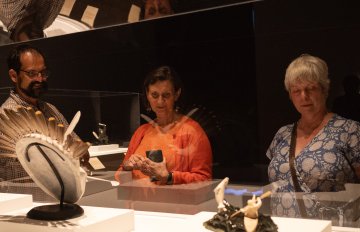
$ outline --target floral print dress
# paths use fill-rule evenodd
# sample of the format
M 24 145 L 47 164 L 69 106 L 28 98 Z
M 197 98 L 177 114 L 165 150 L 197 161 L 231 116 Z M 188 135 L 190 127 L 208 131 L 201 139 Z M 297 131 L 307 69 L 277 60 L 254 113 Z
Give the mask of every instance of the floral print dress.
M 318 211 L 317 208 L 321 206 L 317 200 L 316 192 L 334 192 L 344 190 L 346 183 L 352 183 L 359 182 L 354 170 L 360 166 L 360 123 L 352 120 L 346 119 L 336 114 L 334 114 L 327 124 L 318 133 L 303 149 L 295 159 L 296 176 L 302 191 L 306 193 L 303 197 L 308 216 L 317 217 L 313 212 Z M 291 138 L 291 134 L 294 124 L 290 124 L 279 129 L 268 149 L 266 155 L 271 160 L 268 167 L 268 174 L 270 183 L 272 183 L 273 193 L 271 200 L 272 215 L 296 217 L 305 215 L 300 215 L 292 180 L 289 163 L 289 151 Z
M 355 121 L 346 119 L 338 115 L 334 114 L 329 121 L 300 153 L 295 159 L 295 168 L 298 181 L 301 187 L 304 192 L 327 192 L 344 190 L 344 183 L 353 183 L 357 181 L 354 169 L 360 166 L 360 123 Z M 278 192 L 294 192 L 289 165 L 289 153 L 291 134 L 294 124 L 281 127 L 276 134 L 266 154 L 271 160 L 268 168 L 269 182 L 283 181 L 285 184 L 279 185 Z

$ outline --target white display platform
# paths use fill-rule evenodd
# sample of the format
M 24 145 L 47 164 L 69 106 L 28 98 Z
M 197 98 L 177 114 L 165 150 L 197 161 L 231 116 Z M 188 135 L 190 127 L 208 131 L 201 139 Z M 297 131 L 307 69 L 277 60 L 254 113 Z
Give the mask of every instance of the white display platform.
M 217 208 L 213 190 L 218 184 L 220 180 L 205 181 L 194 183 L 174 185 L 156 185 L 147 178 L 136 180 L 124 183 L 121 180 L 121 184 L 118 187 L 118 193 L 117 202 L 122 203 L 122 207 L 136 210 L 147 211 L 172 213 L 189 214 L 195 214 L 199 212 L 211 210 Z
M 6 215 L 0 215 L 0 231 L 23 232 L 90 232 L 98 232 L 102 231 L 111 232 L 127 232 L 134 231 L 134 211 L 127 209 L 104 208 L 98 207 L 92 207 L 82 206 L 85 212 L 83 216 L 72 219 L 60 221 L 48 221 L 34 220 L 26 218 L 26 213 L 32 208 L 29 208 L 7 212 Z
M 0 214 L 3 214 L 10 211 L 17 210 L 24 208 L 31 207 L 33 203 L 32 195 L 24 194 L 16 194 L 0 193 Z
M 272 217 L 273 221 L 278 227 L 278 232 L 302 232 L 306 231 L 311 232 L 331 232 L 331 221 L 320 220 L 304 219 L 290 218 Z M 203 226 L 203 222 L 204 222 L 212 218 L 216 214 L 213 212 L 201 212 L 192 216 L 187 219 L 186 224 L 188 225 L 188 229 L 185 231 L 208 232 L 210 231 Z
M 332 228 L 332 232 L 360 232 L 360 228 L 355 228 L 343 227 L 333 226 Z
M 123 147 L 119 147 L 119 144 L 107 144 L 109 145 L 104 145 L 90 146 L 88 150 L 89 152 L 90 157 L 93 157 L 105 155 L 122 153 L 126 153 L 128 148 Z
M 188 230 L 186 224 L 188 219 L 194 215 L 182 214 L 160 213 L 155 212 L 139 211 L 135 211 L 135 232 L 197 232 L 197 230 L 195 229 Z
M 73 232 L 98 232 L 102 231 L 111 232 L 131 232 L 187 232 L 211 232 L 203 226 L 204 222 L 212 218 L 215 212 L 201 212 L 195 215 L 183 214 L 164 213 L 141 211 L 135 211 L 123 209 L 105 208 L 97 207 L 81 206 L 85 209 L 85 214 L 79 218 L 63 221 L 42 221 L 27 219 L 25 216 L 30 208 L 12 211 L 0 215 L 0 231 L 23 232 Z M 278 232 L 305 232 L 360 232 L 360 228 L 331 227 L 331 222 L 327 221 L 306 219 L 302 219 L 271 217 L 279 228 Z
M 118 199 L 121 200 L 142 201 L 153 202 L 166 203 L 187 204 L 191 204 L 195 205 L 200 204 L 206 201 L 214 199 L 214 194 L 213 190 L 220 182 L 220 180 L 205 181 L 193 183 L 173 185 L 158 185 L 151 182 L 149 178 L 144 178 L 124 183 L 122 181 L 118 189 Z
M 217 207 L 217 204 L 215 200 L 210 200 L 196 205 L 188 204 L 165 203 L 157 202 L 134 201 L 130 201 L 118 200 L 116 204 L 121 205 L 122 208 L 127 208 L 141 211 L 156 212 L 170 213 L 179 214 L 188 214 L 192 215 L 197 213 L 201 211 L 208 211 L 213 209 Z

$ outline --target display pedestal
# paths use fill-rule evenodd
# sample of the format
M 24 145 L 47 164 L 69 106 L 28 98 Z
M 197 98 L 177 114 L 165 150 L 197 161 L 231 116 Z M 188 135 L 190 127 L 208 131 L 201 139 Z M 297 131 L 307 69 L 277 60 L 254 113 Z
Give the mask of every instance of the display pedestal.
M 118 201 L 117 205 L 121 205 L 122 208 L 134 209 L 135 210 L 141 211 L 156 212 L 160 212 L 178 214 L 187 214 L 192 215 L 197 213 L 201 211 L 208 211 L 213 209 L 217 207 L 216 201 L 214 200 L 210 200 L 197 205 L 187 204 L 164 203 L 157 202 L 135 201 L 128 201 L 124 200 L 122 201 Z
M 216 203 L 213 190 L 221 180 L 206 181 L 195 183 L 175 185 L 157 185 L 146 178 L 142 179 L 136 180 L 122 184 L 118 187 L 118 199 L 122 204 L 124 208 L 129 208 L 137 210 L 146 211 L 189 214 L 194 214 L 203 211 L 207 211 L 216 208 Z
M 33 203 L 32 202 L 32 195 L 24 194 L 14 194 L 4 193 L 0 193 L 0 214 L 3 214 L 7 212 L 16 210 L 24 208 L 31 207 Z
M 101 231 L 112 232 L 129 232 L 134 230 L 134 210 L 107 208 L 93 207 L 81 206 L 84 210 L 84 215 L 76 218 L 60 221 L 53 221 L 33 220 L 26 217 L 26 213 L 31 209 L 29 208 L 7 212 L 8 213 L 0 215 L 0 225 L 1 231 L 7 231 L 46 232 L 97 232 Z
M 125 153 L 127 152 L 127 148 L 120 147 L 119 144 L 108 144 L 104 145 L 100 145 L 90 146 L 88 150 L 89 152 L 90 157 L 105 156 L 103 155 L 118 154 Z
M 124 147 L 120 147 L 119 144 L 107 144 L 105 145 L 100 145 L 90 146 L 88 150 L 90 156 L 89 163 L 91 167 L 90 171 L 94 171 L 95 172 L 99 170 L 114 171 L 116 171 L 121 163 L 128 149 Z
M 118 199 L 121 200 L 144 201 L 151 202 L 172 203 L 181 204 L 191 204 L 196 205 L 212 199 L 214 199 L 214 194 L 213 189 L 219 184 L 220 180 L 206 181 L 195 183 L 184 184 L 176 185 L 157 185 L 146 178 L 142 179 L 136 180 L 122 184 L 118 188 Z

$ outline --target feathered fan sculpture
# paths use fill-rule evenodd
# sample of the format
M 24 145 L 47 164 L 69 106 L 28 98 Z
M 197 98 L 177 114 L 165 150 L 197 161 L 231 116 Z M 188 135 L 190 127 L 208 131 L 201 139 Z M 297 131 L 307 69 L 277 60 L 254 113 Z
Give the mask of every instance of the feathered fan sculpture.
M 84 210 L 74 203 L 78 201 L 85 191 L 86 173 L 80 166 L 79 158 L 86 153 L 90 145 L 72 135 L 74 129 L 80 118 L 80 111 L 78 111 L 66 130 L 63 124 L 56 122 L 55 118 L 51 117 L 46 119 L 40 110 L 35 112 L 33 108 L 17 107 L 17 110 L 5 109 L 4 114 L 0 114 L 0 148 L 3 152 L 0 156 L 11 157 L 17 157 L 24 169 L 41 189 L 47 193 L 60 201 L 60 204 L 39 206 L 34 208 L 28 212 L 27 216 L 32 219 L 49 220 L 64 220 L 82 215 Z

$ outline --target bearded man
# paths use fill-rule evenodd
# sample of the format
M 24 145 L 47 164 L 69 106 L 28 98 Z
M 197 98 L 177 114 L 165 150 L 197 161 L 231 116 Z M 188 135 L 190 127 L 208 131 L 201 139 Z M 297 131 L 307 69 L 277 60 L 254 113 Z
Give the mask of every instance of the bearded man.
M 41 111 L 45 118 L 54 117 L 58 123 L 63 124 L 65 129 L 69 126 L 68 122 L 55 106 L 45 101 L 41 100 L 41 96 L 47 91 L 48 87 L 47 82 L 50 74 L 46 64 L 45 56 L 39 49 L 27 44 L 22 44 L 13 48 L 7 58 L 9 76 L 15 87 L 10 91 L 10 95 L 6 101 L 0 106 L 0 113 L 4 113 L 4 109 L 11 109 L 16 111 L 19 106 L 26 107 L 32 107 L 36 113 L 36 111 Z M 23 168 L 17 158 L 1 157 L 2 152 L 0 149 L 0 182 L 3 180 L 12 180 L 28 176 Z M 88 152 L 81 160 L 85 165 L 89 158 Z

